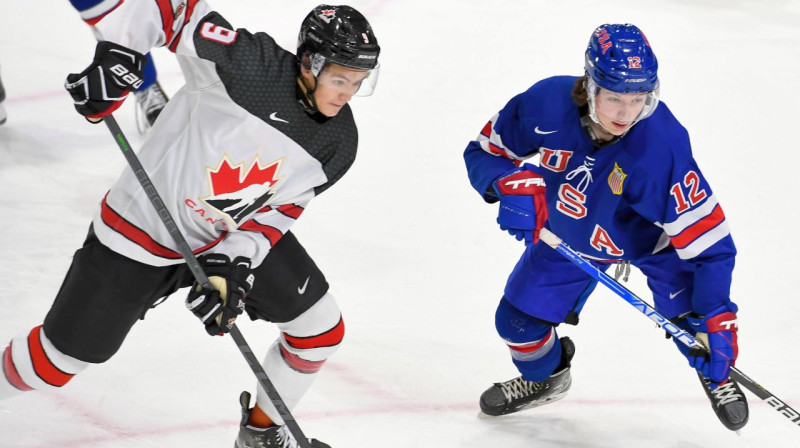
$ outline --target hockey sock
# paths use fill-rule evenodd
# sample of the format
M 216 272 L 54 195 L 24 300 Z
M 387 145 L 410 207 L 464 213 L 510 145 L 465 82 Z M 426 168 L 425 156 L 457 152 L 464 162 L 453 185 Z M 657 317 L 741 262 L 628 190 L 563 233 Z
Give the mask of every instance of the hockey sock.
M 264 411 L 256 404 L 251 411 L 250 416 L 247 422 L 247 425 L 259 428 L 265 428 L 270 426 L 274 424 L 274 423 L 270 417 L 264 413 Z
M 78 373 L 87 367 L 87 363 L 71 357 L 57 350 L 44 333 L 42 326 L 37 326 L 27 334 L 20 335 L 12 339 L 11 343 L 2 352 L 2 375 L 0 375 L 0 399 L 8 398 L 24 391 L 57 388 L 62 387 Z
M 561 356 L 561 346 L 554 327 L 532 316 L 526 314 L 516 308 L 507 300 L 503 298 L 498 307 L 495 317 L 495 323 L 497 331 L 509 348 L 513 362 L 525 381 L 543 381 L 549 377 L 559 365 Z

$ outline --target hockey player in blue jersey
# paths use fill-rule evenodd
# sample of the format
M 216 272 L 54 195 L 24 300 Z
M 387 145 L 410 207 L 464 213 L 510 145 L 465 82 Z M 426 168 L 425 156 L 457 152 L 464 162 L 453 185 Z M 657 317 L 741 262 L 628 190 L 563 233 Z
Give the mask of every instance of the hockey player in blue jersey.
M 487 203 L 499 202 L 499 227 L 526 243 L 525 251 L 510 276 L 496 313 L 496 329 L 510 349 L 512 360 L 522 376 L 503 383 L 496 383 L 481 395 L 480 409 L 488 415 L 502 415 L 545 404 L 563 397 L 571 385 L 570 362 L 576 348 L 570 338 L 557 336 L 556 327 L 563 323 L 575 325 L 584 304 L 597 282 L 544 243 L 538 242 L 538 232 L 544 225 L 601 269 L 630 262 L 646 275 L 657 310 L 705 342 L 711 354 L 689 352 L 680 342 L 677 346 L 695 369 L 720 421 L 731 430 L 741 429 L 749 419 L 746 398 L 728 374 L 737 357 L 737 306 L 728 298 L 736 251 L 724 214 L 712 190 L 692 156 L 688 133 L 659 98 L 658 63 L 649 43 L 638 27 L 627 25 L 601 25 L 592 34 L 585 55 L 585 76 L 560 76 L 544 79 L 514 98 L 486 124 L 479 136 L 467 146 L 464 154 L 470 182 Z M 540 157 L 538 166 L 521 162 L 536 155 Z

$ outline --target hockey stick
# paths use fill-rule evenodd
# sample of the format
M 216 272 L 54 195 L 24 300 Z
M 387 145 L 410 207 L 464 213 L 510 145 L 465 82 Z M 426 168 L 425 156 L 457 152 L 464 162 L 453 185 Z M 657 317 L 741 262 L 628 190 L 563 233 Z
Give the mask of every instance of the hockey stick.
M 687 346 L 707 351 L 706 347 L 687 332 L 679 328 L 636 295 L 607 274 L 593 265 L 580 254 L 572 249 L 558 237 L 547 229 L 540 229 L 540 239 L 572 262 L 595 279 L 606 286 L 642 313 L 651 319 L 673 337 Z M 777 411 L 789 419 L 795 425 L 800 426 L 800 413 L 779 399 L 765 388 L 747 376 L 736 367 L 731 366 L 730 375 L 733 380 L 744 386 L 759 398 L 765 401 Z
M 147 195 L 173 240 L 195 279 L 202 288 L 209 291 L 213 288 L 206 274 L 203 270 L 193 252 L 178 228 L 170 213 L 120 128 L 113 115 L 108 115 L 103 120 L 120 148 L 134 174 Z M 230 329 L 230 333 L 239 349 L 291 433 L 301 448 L 312 448 L 296 421 L 242 335 L 237 326 L 233 324 Z

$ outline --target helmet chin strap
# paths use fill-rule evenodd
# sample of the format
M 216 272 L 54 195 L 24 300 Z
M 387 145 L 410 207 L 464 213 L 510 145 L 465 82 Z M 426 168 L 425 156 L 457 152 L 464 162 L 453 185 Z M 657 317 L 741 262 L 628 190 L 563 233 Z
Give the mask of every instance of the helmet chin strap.
M 313 112 L 319 112 L 314 95 L 315 92 L 318 86 L 318 81 L 316 76 L 313 76 L 314 82 L 313 88 L 306 83 L 305 77 L 302 81 L 306 89 L 305 94 L 305 98 L 309 106 L 309 109 Z
M 297 76 L 304 89 L 301 89 L 298 85 L 298 99 L 306 111 L 310 114 L 317 114 L 319 111 L 314 95 L 318 87 L 318 80 L 316 75 L 313 75 L 314 82 L 313 86 L 310 87 L 302 73 Z M 305 67 L 300 66 L 301 72 Z
M 590 106 L 590 111 L 586 114 L 581 116 L 580 122 L 585 131 L 597 148 L 601 148 L 610 145 L 619 141 L 622 137 L 626 135 L 630 127 L 622 135 L 616 136 L 612 133 L 595 118 Z M 593 121 L 599 125 L 603 129 L 613 136 L 608 141 L 599 139 L 591 125 L 591 121 Z

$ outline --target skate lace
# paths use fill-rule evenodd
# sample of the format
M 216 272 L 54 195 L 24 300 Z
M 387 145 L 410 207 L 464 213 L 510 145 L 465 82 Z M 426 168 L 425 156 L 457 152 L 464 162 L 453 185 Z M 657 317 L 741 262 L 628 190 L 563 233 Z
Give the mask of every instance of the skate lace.
M 155 110 L 164 108 L 168 100 L 158 84 L 155 84 L 150 87 L 142 91 L 135 92 L 136 106 L 136 121 L 137 127 L 141 134 L 144 134 L 151 126 L 147 116 Z
M 168 100 L 163 92 L 157 84 L 156 84 L 136 94 L 137 103 L 146 113 L 150 113 L 153 110 L 159 108 L 163 108 L 166 104 Z
M 280 448 L 296 448 L 299 446 L 286 425 L 279 427 L 277 435 L 277 440 Z
M 519 377 L 512 380 L 501 384 L 501 390 L 507 400 L 509 401 L 534 394 L 541 388 L 541 383 L 531 381 L 527 381 Z
M 737 391 L 735 387 L 733 382 L 730 381 L 725 384 L 720 386 L 712 392 L 717 402 L 717 406 L 721 406 L 731 402 L 736 401 L 742 397 Z

